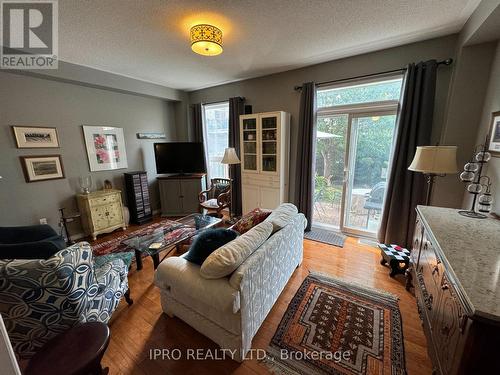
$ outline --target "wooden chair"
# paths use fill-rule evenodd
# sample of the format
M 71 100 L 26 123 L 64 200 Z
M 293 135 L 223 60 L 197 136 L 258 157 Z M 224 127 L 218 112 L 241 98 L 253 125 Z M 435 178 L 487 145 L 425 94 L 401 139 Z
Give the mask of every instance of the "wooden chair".
M 199 204 L 201 208 L 209 213 L 215 210 L 215 215 L 219 218 L 223 216 L 221 212 L 223 209 L 227 208 L 231 209 L 231 179 L 217 178 L 213 178 L 211 181 L 211 185 L 210 189 L 200 192 L 199 197 Z

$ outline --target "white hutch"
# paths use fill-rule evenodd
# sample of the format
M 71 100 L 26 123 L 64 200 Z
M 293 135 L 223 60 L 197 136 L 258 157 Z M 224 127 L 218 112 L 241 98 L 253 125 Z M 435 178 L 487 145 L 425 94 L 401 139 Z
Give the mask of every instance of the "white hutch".
M 282 203 L 288 201 L 289 155 L 289 136 L 290 114 L 282 111 L 240 115 L 240 139 L 242 182 L 242 205 L 243 213 L 246 213 L 257 207 L 269 209 L 273 209 Z

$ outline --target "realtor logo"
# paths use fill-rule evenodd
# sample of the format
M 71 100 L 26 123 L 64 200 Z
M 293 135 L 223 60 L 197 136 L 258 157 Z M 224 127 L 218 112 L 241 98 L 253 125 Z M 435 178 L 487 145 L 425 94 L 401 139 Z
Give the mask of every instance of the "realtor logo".
M 58 5 L 57 0 L 26 1 L 12 0 L 0 0 L 1 10 L 0 16 L 1 24 L 1 35 L 0 68 L 5 69 L 58 69 Z

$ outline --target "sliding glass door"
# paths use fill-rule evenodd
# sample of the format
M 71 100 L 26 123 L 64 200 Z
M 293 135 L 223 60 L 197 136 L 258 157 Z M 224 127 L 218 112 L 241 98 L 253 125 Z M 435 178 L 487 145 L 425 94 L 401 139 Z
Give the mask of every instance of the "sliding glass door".
M 339 115 L 321 116 L 317 118 L 316 165 L 313 219 L 313 223 L 318 226 L 340 228 L 342 212 L 342 203 L 344 184 L 344 173 L 345 157 L 348 123 L 348 115 L 344 114 Z
M 316 153 L 315 187 L 313 201 L 313 226 L 340 230 L 349 234 L 374 237 L 379 228 L 385 194 L 387 177 L 393 144 L 396 117 L 402 80 L 401 76 L 380 81 L 318 90 L 318 104 Z
M 395 113 L 373 113 L 369 114 L 357 114 L 352 116 L 345 184 L 345 205 L 343 219 L 343 231 L 354 234 L 365 235 L 375 235 L 379 227 L 386 187 L 386 183 L 393 141 L 396 116 Z

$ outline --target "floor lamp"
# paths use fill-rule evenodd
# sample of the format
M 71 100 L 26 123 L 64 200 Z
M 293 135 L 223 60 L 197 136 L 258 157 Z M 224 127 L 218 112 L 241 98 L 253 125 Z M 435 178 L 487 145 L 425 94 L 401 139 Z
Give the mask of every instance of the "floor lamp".
M 426 197 L 425 201 L 425 205 L 429 205 L 434 182 L 436 177 L 442 177 L 448 174 L 458 173 L 456 157 L 457 146 L 418 146 L 413 160 L 411 164 L 407 169 L 411 171 L 423 173 L 425 176 L 428 184 Z
M 231 175 L 231 170 L 230 165 L 234 165 L 241 164 L 241 162 L 236 153 L 236 152 L 235 148 L 231 147 L 227 147 L 229 148 L 226 148 L 221 163 L 224 164 L 228 165 L 229 175 L 230 180 L 231 198 L 231 203 L 229 209 L 229 223 L 233 223 L 233 212 L 232 214 L 233 206 L 233 179 Z

